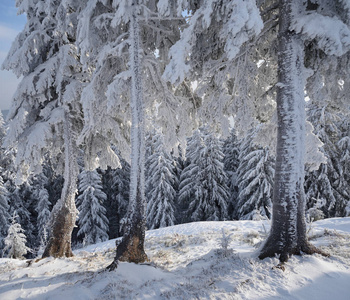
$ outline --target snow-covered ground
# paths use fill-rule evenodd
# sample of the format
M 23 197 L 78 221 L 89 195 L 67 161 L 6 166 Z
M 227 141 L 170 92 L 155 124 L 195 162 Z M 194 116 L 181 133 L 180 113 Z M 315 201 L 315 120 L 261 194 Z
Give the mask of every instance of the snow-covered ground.
M 146 251 L 150 259 L 150 264 L 137 265 L 128 263 L 121 263 L 115 272 L 105 272 L 104 268 L 114 259 L 114 240 L 90 246 L 75 251 L 75 257 L 67 259 L 55 259 L 49 258 L 31 262 L 24 260 L 0 259 L 0 300 L 23 299 L 77 300 L 82 299 L 259 299 L 285 299 L 350 300 L 350 218 L 336 218 L 314 222 L 309 229 L 309 235 L 314 244 L 331 254 L 329 258 L 317 255 L 300 257 L 296 256 L 289 260 L 284 271 L 276 267 L 279 261 L 275 258 L 260 261 L 257 257 L 257 247 L 266 236 L 266 232 L 269 228 L 269 222 L 251 221 L 204 222 L 179 225 L 146 232 Z M 221 245 L 223 233 L 231 240 L 228 250 L 224 251 Z

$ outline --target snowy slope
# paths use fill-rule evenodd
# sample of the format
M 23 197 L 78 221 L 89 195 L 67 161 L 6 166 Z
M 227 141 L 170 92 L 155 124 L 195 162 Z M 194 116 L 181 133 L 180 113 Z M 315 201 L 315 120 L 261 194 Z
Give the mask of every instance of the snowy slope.
M 335 218 L 315 222 L 310 226 L 309 233 L 312 242 L 332 255 L 329 259 L 318 255 L 299 257 L 292 257 L 286 265 L 285 271 L 275 267 L 278 263 L 277 258 L 261 261 L 256 258 L 258 245 L 265 237 L 269 226 L 269 222 L 251 221 L 201 222 L 179 225 L 146 232 L 146 250 L 151 263 L 140 265 L 121 263 L 115 272 L 103 272 L 104 268 L 113 261 L 115 240 L 97 244 L 75 251 L 75 257 L 67 259 L 55 259 L 49 258 L 37 261 L 28 266 L 29 261 L 0 259 L 0 299 L 8 300 L 17 299 L 128 299 L 283 299 L 350 300 L 350 218 Z M 230 237 L 229 249 L 225 252 L 220 245 L 223 234 Z

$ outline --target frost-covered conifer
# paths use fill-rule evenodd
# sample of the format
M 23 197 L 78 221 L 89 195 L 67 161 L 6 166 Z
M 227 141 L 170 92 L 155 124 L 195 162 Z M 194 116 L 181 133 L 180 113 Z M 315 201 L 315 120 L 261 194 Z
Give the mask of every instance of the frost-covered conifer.
M 254 144 L 254 132 L 250 132 L 250 134 L 241 140 L 239 159 L 239 165 L 237 171 L 238 193 L 238 198 L 234 208 L 235 210 L 234 216 L 238 219 L 258 220 L 262 219 L 271 218 L 272 208 L 272 195 L 274 171 L 274 162 L 267 148 L 260 147 Z
M 37 232 L 38 242 L 40 242 L 39 247 L 42 251 L 46 247 L 48 234 L 49 230 L 49 221 L 51 204 L 49 198 L 49 194 L 46 188 L 48 184 L 48 178 L 42 173 L 38 175 L 33 179 L 32 190 L 32 198 L 35 203 L 36 208 L 35 209 L 37 213 L 36 228 Z
M 45 187 L 48 192 L 49 196 L 49 200 L 53 207 L 55 205 L 60 198 L 64 182 L 63 176 L 58 173 L 55 172 L 55 168 L 56 166 L 49 161 L 45 161 L 43 168 L 43 173 L 47 178 L 47 184 Z
M 83 107 L 86 124 L 79 140 L 89 148 L 88 155 L 86 159 L 88 168 L 96 164 L 96 156 L 100 165 L 106 164 L 106 157 L 111 157 L 107 151 L 110 142 L 114 143 L 126 158 L 129 149 L 128 145 L 131 140 L 131 169 L 130 198 L 126 230 L 121 243 L 118 245 L 116 259 L 108 269 L 116 268 L 118 259 L 140 262 L 147 258 L 143 249 L 144 237 L 144 150 L 145 111 L 153 115 L 157 115 L 157 123 L 163 127 L 166 135 L 173 145 L 178 140 L 173 133 L 187 131 L 192 118 L 190 116 L 193 106 L 189 100 L 179 97 L 175 97 L 170 86 L 165 83 L 161 77 L 164 65 L 168 61 L 167 50 L 179 36 L 180 27 L 183 17 L 172 18 L 173 6 L 170 1 L 161 1 L 157 7 L 158 1 L 124 0 L 122 1 L 89 1 L 81 15 L 78 33 L 78 44 L 81 50 L 83 63 L 93 71 L 91 82 L 83 92 Z M 162 14 L 167 14 L 168 18 L 162 19 L 159 13 L 161 9 Z M 138 243 L 133 242 L 137 235 Z
M 9 207 L 9 212 L 12 216 L 16 212 L 16 218 L 18 222 L 26 233 L 26 237 L 28 242 L 29 247 L 35 246 L 36 241 L 34 237 L 35 235 L 35 229 L 31 212 L 30 213 L 31 197 L 30 198 L 31 188 L 29 183 L 24 183 L 20 186 L 16 186 L 11 180 L 8 180 L 5 185 L 8 191 Z
M 102 186 L 101 177 L 96 170 L 92 171 L 82 171 L 79 175 L 79 190 L 80 194 L 77 199 L 77 208 L 79 212 L 78 224 L 79 228 L 78 235 L 83 237 L 84 244 L 89 245 L 108 240 L 108 220 L 106 216 L 106 210 L 103 205 L 103 203 L 106 199 L 106 195 L 102 190 Z
M 203 211 L 206 216 L 205 220 L 225 220 L 227 217 L 227 211 L 228 207 L 227 205 L 228 195 L 227 178 L 224 169 L 223 160 L 224 156 L 222 150 L 222 144 L 221 140 L 215 137 L 214 133 L 209 131 L 206 127 L 202 129 L 204 145 L 205 145 L 200 156 L 200 171 L 198 175 L 202 183 L 203 189 L 196 190 L 196 196 L 200 197 L 201 209 L 197 205 L 193 206 L 191 202 L 189 209 L 190 211 L 196 206 L 192 214 L 192 219 L 200 219 Z
M 227 184 L 229 191 L 228 206 L 229 204 L 228 213 L 229 216 L 233 216 L 233 211 L 235 206 L 237 202 L 238 192 L 238 188 L 237 171 L 239 164 L 239 143 L 238 139 L 236 135 L 235 129 L 231 129 L 230 135 L 224 140 L 223 149 L 224 159 L 223 161 L 224 165 L 224 169 L 227 174 L 228 181 Z
M 7 234 L 7 230 L 10 224 L 9 206 L 8 201 L 9 201 L 8 196 L 8 192 L 5 186 L 4 185 L 3 177 L 2 176 L 4 171 L 3 167 L 7 168 L 4 162 L 5 160 L 5 150 L 2 146 L 2 143 L 6 133 L 5 130 L 3 116 L 1 110 L 0 112 L 0 161 L 1 165 L 0 170 L 0 224 L 4 224 L 1 226 L 0 233 L 0 248 L 2 249 L 4 248 L 4 244 L 3 239 Z
M 349 123 L 345 117 L 345 120 L 341 126 L 342 130 L 342 137 L 337 143 L 340 155 L 340 163 L 341 171 L 339 180 L 338 189 L 343 195 L 345 201 L 339 205 L 340 210 L 336 212 L 338 216 L 350 216 L 350 134 L 349 136 L 350 128 Z
M 313 151 L 305 151 L 306 140 L 314 137 L 310 132 L 311 126 L 305 126 L 304 94 L 307 74 L 303 63 L 324 55 L 312 55 L 304 58 L 304 53 L 315 47 L 327 54 L 323 57 L 331 55 L 344 56 L 350 47 L 349 38 L 349 4 L 345 1 L 301 1 L 222 1 L 180 2 L 182 10 L 185 6 L 191 13 L 187 27 L 183 32 L 180 40 L 171 49 L 172 60 L 165 70 L 165 77 L 174 82 L 182 82 L 185 77 L 195 81 L 198 77 L 205 79 L 198 83 L 198 94 L 202 95 L 201 111 L 210 122 L 220 120 L 221 126 L 225 116 L 225 110 L 230 111 L 226 116 L 234 115 L 236 127 L 245 132 L 256 119 L 268 125 L 269 133 L 263 136 L 273 136 L 272 133 L 277 132 L 277 169 L 274 191 L 274 211 L 280 218 L 274 218 L 271 234 L 263 248 L 260 257 L 273 256 L 277 253 L 281 254 L 280 260 L 285 261 L 291 253 L 299 253 L 303 251 L 310 253 L 317 251 L 307 242 L 304 215 L 305 206 L 303 186 L 305 153 L 311 155 L 306 158 L 313 160 L 314 168 L 324 160 L 314 148 L 320 144 L 314 143 Z M 277 92 L 277 114 L 272 113 L 276 105 L 271 96 L 269 101 L 262 101 L 268 93 L 272 95 Z M 250 75 L 243 80 L 237 80 L 235 74 L 244 72 Z M 267 78 L 275 80 L 269 82 L 264 82 L 264 71 L 268 71 Z M 242 107 L 237 114 L 236 103 Z M 284 210 L 289 204 L 293 209 Z M 255 112 L 262 110 L 262 115 Z M 278 129 L 273 125 L 278 123 Z M 279 36 L 276 29 L 278 24 Z M 263 53 L 270 53 L 267 57 Z
M 171 226 L 175 224 L 175 206 L 176 192 L 175 187 L 177 184 L 177 178 L 174 172 L 174 167 L 173 162 L 170 156 L 167 152 L 164 145 L 163 135 L 159 132 L 152 131 L 157 134 L 155 134 L 154 138 L 157 142 L 154 146 L 153 154 L 148 157 L 146 161 L 146 166 L 148 166 L 146 181 L 147 216 L 147 224 L 149 229 L 154 229 L 162 227 Z
M 261 249 L 260 258 L 280 254 L 280 262 L 286 261 L 291 254 L 298 254 L 302 252 L 311 254 L 320 251 L 307 241 L 305 219 L 304 170 L 306 147 L 305 104 L 304 91 L 309 92 L 311 99 L 317 99 L 307 86 L 307 72 L 305 66 L 309 67 L 318 60 L 320 51 L 324 53 L 324 57 L 335 55 L 339 57 L 348 55 L 347 53 L 350 49 L 349 3 L 345 1 L 304 1 L 300 0 L 291 2 L 279 0 L 278 67 L 277 106 L 278 123 L 276 157 L 276 171 L 273 198 L 273 209 L 274 217 L 269 237 Z M 315 70 L 314 76 L 321 75 L 318 69 L 310 67 Z M 309 49 L 317 49 L 314 53 L 310 55 Z M 314 83 L 320 81 L 313 79 Z M 344 77 L 344 81 L 349 79 Z
M 123 226 L 128 205 L 129 201 L 130 191 L 130 164 L 126 160 L 121 157 L 120 152 L 113 147 L 120 159 L 121 167 L 114 169 L 108 168 L 104 173 L 102 178 L 103 182 L 103 189 L 107 196 L 107 198 L 105 202 L 105 206 L 107 211 L 106 215 L 109 221 L 109 240 L 121 236 L 123 233 Z
M 236 172 L 239 164 L 239 142 L 236 133 L 234 129 L 232 129 L 229 137 L 224 140 L 223 146 L 224 160 L 223 159 L 224 167 L 225 171 L 231 174 Z
M 184 223 L 190 221 L 191 217 L 188 213 L 188 209 L 190 202 L 193 198 L 196 187 L 199 183 L 196 176 L 198 172 L 199 168 L 199 154 L 202 150 L 204 146 L 204 143 L 199 130 L 195 130 L 192 136 L 187 139 L 186 156 L 185 166 L 181 174 L 180 179 L 178 197 L 179 205 L 180 209 L 179 213 L 183 216 L 177 218 L 180 219 L 180 223 Z
M 180 40 L 170 49 L 170 62 L 165 69 L 163 76 L 171 82 L 177 84 L 187 80 L 191 82 L 195 82 L 197 87 L 193 93 L 201 99 L 196 104 L 199 110 L 199 116 L 210 124 L 219 125 L 225 133 L 229 135 L 229 122 L 228 117 L 233 115 L 240 120 L 241 127 L 250 127 L 253 112 L 248 109 L 253 108 L 252 100 L 254 96 L 247 82 L 255 82 L 254 73 L 257 67 L 250 57 L 254 55 L 255 49 L 250 53 L 249 48 L 241 50 L 241 46 L 245 44 L 249 46 L 249 42 L 261 32 L 263 25 L 255 0 L 244 1 L 216 0 L 205 0 L 200 2 L 192 1 L 180 1 L 176 2 L 178 10 L 190 12 L 187 23 L 187 27 L 182 31 Z M 244 82 L 244 86 L 239 85 L 239 81 Z
M 307 207 L 310 211 L 311 217 L 314 210 L 321 210 L 325 218 L 339 216 L 337 210 L 345 200 L 340 189 L 338 187 L 342 177 L 341 172 L 342 168 L 340 162 L 340 152 L 337 144 L 340 139 L 341 134 L 339 126 L 342 118 L 340 111 L 336 107 L 332 106 L 332 101 L 328 103 L 322 99 L 318 99 L 309 102 L 307 111 L 309 120 L 313 124 L 315 133 L 323 143 L 322 151 L 327 159 L 325 163 L 320 165 L 319 169 L 307 173 L 305 180 L 305 187 Z
M 15 175 L 14 172 L 14 157 L 15 149 L 11 148 L 5 148 L 3 144 L 6 136 L 7 128 L 4 123 L 2 112 L 0 110 L 0 167 L 0 175 L 5 183 L 10 179 L 14 180 Z
M 110 142 L 117 146 L 122 156 L 126 158 L 130 156 L 130 119 L 132 114 L 131 97 L 131 79 L 132 75 L 130 50 L 133 44 L 130 25 L 134 5 L 138 13 L 140 46 L 142 53 L 140 57 L 140 70 L 142 70 L 143 91 L 143 104 L 146 117 L 144 123 L 148 122 L 147 116 L 151 116 L 152 121 L 164 130 L 166 145 L 172 146 L 178 143 L 178 136 L 182 137 L 191 130 L 192 115 L 194 108 L 190 100 L 191 92 L 184 87 L 179 87 L 174 95 L 172 88 L 161 77 L 164 66 L 168 61 L 168 49 L 179 37 L 181 26 L 185 23 L 184 18 L 174 13 L 172 1 L 141 1 L 122 0 L 124 1 L 89 1 L 80 17 L 78 32 L 78 44 L 82 54 L 81 58 L 87 70 L 94 70 L 91 81 L 84 90 L 82 99 L 86 124 L 79 140 L 90 148 L 86 161 L 90 167 L 104 166 L 110 157 Z M 98 165 L 95 159 L 99 155 Z M 157 7 L 158 2 L 162 7 Z
M 0 109 L 0 141 L 4 141 L 3 140 L 6 134 L 6 130 L 5 129 L 3 115 Z
M 17 146 L 16 163 L 18 170 L 16 180 L 23 181 L 32 173 L 37 174 L 41 172 L 44 160 L 48 155 L 59 163 L 56 170 L 64 174 L 65 184 L 61 194 L 61 198 L 53 209 L 49 241 L 43 256 L 72 256 L 70 236 L 75 223 L 76 212 L 74 200 L 76 191 L 77 168 L 76 163 L 76 135 L 80 132 L 82 125 L 80 98 L 81 89 L 88 77 L 86 73 L 82 73 L 75 43 L 76 19 L 81 1 L 43 1 L 29 0 L 25 1 L 17 0 L 18 13 L 26 13 L 27 22 L 22 32 L 18 34 L 2 66 L 4 69 L 11 70 L 18 76 L 24 76 L 14 96 L 9 115 L 9 130 L 4 143 L 8 146 Z
M 0 222 L 1 226 L 0 233 L 0 248 L 2 249 L 4 248 L 4 244 L 3 240 L 6 235 L 7 235 L 7 231 L 10 224 L 10 218 L 8 200 L 8 192 L 4 185 L 2 177 L 0 175 Z
M 180 189 L 179 189 L 181 177 L 181 175 L 185 167 L 185 155 L 184 150 L 181 144 L 178 145 L 178 151 L 176 156 L 174 151 L 171 152 L 171 156 L 173 161 L 173 167 L 176 178 L 176 183 L 174 187 L 176 191 L 176 199 L 174 203 L 175 205 L 175 215 L 176 223 L 180 223 L 184 220 L 182 219 L 183 215 L 183 211 L 180 204 L 179 197 L 178 198 L 179 194 Z
M 228 195 L 227 178 L 224 169 L 223 162 L 222 143 L 216 136 L 205 127 L 200 128 L 202 129 L 196 131 L 193 136 L 188 142 L 188 154 L 189 164 L 184 170 L 181 177 L 179 201 L 188 201 L 188 206 L 187 213 L 192 221 L 219 220 L 223 220 L 227 218 L 227 203 Z
M 161 142 L 159 138 L 159 134 L 158 134 L 156 129 L 152 128 L 152 130 L 145 133 L 145 139 L 145 189 L 146 198 L 147 200 L 150 189 L 152 189 L 151 182 L 147 181 L 152 175 L 151 166 L 152 162 L 150 158 L 155 152 Z
M 106 209 L 106 215 L 108 219 L 109 225 L 109 239 L 120 237 L 123 233 L 123 221 L 127 210 L 129 197 L 130 187 L 130 166 L 122 157 L 120 161 L 122 166 L 121 168 L 113 169 L 109 168 L 103 172 L 103 178 L 102 176 L 104 190 L 107 196 L 107 200 L 103 203 Z
M 24 233 L 24 231 L 21 226 L 17 221 L 18 215 L 14 211 L 12 218 L 11 224 L 9 228 L 8 229 L 8 234 L 4 240 L 5 244 L 4 252 L 5 252 L 9 253 L 6 255 L 10 258 L 23 259 L 24 257 L 30 249 L 26 246 L 26 237 Z

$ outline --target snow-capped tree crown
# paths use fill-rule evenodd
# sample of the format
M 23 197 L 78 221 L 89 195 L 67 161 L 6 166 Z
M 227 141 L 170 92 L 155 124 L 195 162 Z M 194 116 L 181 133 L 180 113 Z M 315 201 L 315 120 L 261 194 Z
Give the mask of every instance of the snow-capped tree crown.
M 8 253 L 8 257 L 11 258 L 16 258 L 20 259 L 24 258 L 23 256 L 30 250 L 26 245 L 26 237 L 24 233 L 24 231 L 21 226 L 17 221 L 18 216 L 16 212 L 14 212 L 12 218 L 10 227 L 8 229 L 8 234 L 6 238 L 4 239 L 5 245 L 4 251 Z

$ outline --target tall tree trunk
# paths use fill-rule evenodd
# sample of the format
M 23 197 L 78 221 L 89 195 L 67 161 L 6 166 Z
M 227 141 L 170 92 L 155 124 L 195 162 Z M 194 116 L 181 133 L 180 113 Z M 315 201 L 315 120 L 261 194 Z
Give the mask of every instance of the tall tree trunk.
M 64 184 L 61 195 L 61 199 L 56 204 L 51 214 L 51 225 L 48 243 L 42 256 L 42 258 L 51 256 L 56 258 L 59 257 L 69 257 L 73 256 L 71 248 L 71 236 L 75 225 L 77 212 L 75 202 L 75 197 L 77 189 L 77 174 L 76 151 L 75 142 L 71 130 L 69 117 L 65 115 L 64 133 L 65 151 L 65 163 Z
M 304 46 L 300 35 L 290 30 L 292 14 L 292 2 L 287 0 L 280 0 L 279 30 L 278 75 L 277 105 L 278 125 L 275 180 L 274 184 L 272 225 L 270 235 L 260 251 L 259 258 L 272 257 L 279 254 L 281 263 L 287 261 L 290 255 L 304 253 L 312 254 L 319 251 L 307 241 L 305 215 L 304 174 L 305 128 L 305 111 L 304 88 L 306 79 L 304 69 Z M 297 0 L 300 5 L 303 0 Z
M 122 239 L 121 243 L 117 245 L 116 255 L 112 264 L 106 268 L 113 271 L 117 266 L 119 261 L 124 261 L 138 263 L 144 262 L 148 259 L 144 250 L 145 230 L 145 199 L 144 188 L 145 184 L 144 175 L 144 155 L 145 149 L 143 103 L 141 64 L 139 52 L 140 50 L 140 42 L 138 16 L 134 8 L 130 22 L 130 37 L 131 43 L 130 64 L 132 75 L 131 98 L 132 123 L 131 134 L 131 167 L 130 190 L 130 196 L 127 219 L 126 229 Z

